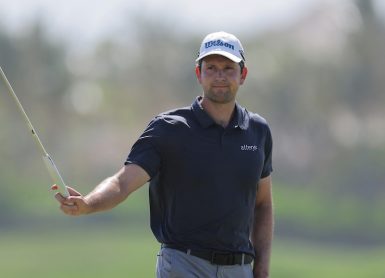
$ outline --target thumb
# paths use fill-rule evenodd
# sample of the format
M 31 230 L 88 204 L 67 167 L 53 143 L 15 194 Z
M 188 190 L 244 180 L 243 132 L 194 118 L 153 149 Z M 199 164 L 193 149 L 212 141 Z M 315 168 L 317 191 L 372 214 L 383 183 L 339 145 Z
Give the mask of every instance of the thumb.
M 71 197 L 72 196 L 81 196 L 83 195 L 74 189 L 68 186 L 66 186 L 67 190 Z

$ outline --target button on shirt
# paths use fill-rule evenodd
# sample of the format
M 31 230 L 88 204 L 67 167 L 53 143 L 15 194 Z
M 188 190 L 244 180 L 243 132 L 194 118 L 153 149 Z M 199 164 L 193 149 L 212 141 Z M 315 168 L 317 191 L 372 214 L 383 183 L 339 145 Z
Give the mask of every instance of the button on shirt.
M 225 128 L 217 124 L 213 120 L 204 110 L 200 104 L 201 96 L 190 106 L 163 113 L 154 118 L 132 148 L 125 164 L 138 164 L 150 175 L 150 207 L 152 231 L 159 242 L 178 245 L 195 250 L 210 250 L 248 253 L 254 255 L 254 250 L 249 239 L 257 191 L 257 185 L 260 179 L 269 176 L 272 170 L 272 140 L 270 130 L 265 120 L 258 115 L 250 112 L 237 103 L 229 125 Z

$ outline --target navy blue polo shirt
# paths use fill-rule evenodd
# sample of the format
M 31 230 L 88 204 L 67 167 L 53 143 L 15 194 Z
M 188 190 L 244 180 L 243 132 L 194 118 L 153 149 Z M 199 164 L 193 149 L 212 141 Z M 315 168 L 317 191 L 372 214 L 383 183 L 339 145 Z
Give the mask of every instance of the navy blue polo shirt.
M 262 178 L 269 176 L 272 170 L 272 140 L 269 128 L 265 120 L 261 117 L 236 104 L 235 112 L 226 129 L 215 123 L 211 117 L 202 109 L 199 96 L 191 106 L 170 111 L 156 116 L 133 146 L 125 164 L 136 164 L 142 167 L 151 177 L 149 190 L 150 198 L 151 228 L 158 242 L 179 245 L 190 249 L 244 252 L 254 255 L 254 250 L 249 238 L 253 216 L 258 181 Z

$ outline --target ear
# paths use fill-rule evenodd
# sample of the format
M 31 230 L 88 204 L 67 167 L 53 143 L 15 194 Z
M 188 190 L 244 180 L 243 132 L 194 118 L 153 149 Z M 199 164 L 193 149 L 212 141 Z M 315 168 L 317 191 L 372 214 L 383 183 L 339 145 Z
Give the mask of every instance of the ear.
M 242 71 L 241 76 L 241 85 L 243 84 L 245 80 L 248 73 L 248 70 L 246 66 L 245 66 Z
M 199 67 L 198 64 L 195 68 L 195 70 L 196 76 L 200 84 L 201 80 L 201 72 Z

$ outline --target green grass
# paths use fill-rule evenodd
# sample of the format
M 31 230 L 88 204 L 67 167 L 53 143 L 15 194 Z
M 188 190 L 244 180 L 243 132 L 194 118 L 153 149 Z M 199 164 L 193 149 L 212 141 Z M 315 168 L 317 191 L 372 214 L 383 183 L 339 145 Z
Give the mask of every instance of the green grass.
M 156 254 L 158 245 L 149 233 L 131 232 L 115 230 L 95 230 L 94 226 L 88 230 L 64 233 L 23 234 L 8 234 L 0 237 L 0 277 L 7 277 L 47 277 L 83 277 L 154 277 Z
M 347 193 L 334 195 L 330 192 L 323 189 L 322 185 L 316 185 L 304 187 L 275 182 L 273 186 L 273 194 L 275 209 L 275 219 L 276 223 L 285 222 L 289 222 L 299 228 L 308 230 L 306 233 L 314 236 L 323 237 L 327 234 L 334 235 L 339 235 L 344 233 L 369 240 L 373 238 L 384 239 L 385 229 L 385 223 L 383 220 L 383 211 L 385 211 L 385 203 L 381 194 L 369 202 L 363 201 L 361 197 Z
M 314 278 L 322 278 L 326 277 L 333 278 L 381 278 L 385 277 L 385 269 L 383 264 L 385 256 L 385 247 L 369 248 L 357 248 L 327 245 L 323 244 L 318 245 L 313 243 L 279 241 L 274 242 L 274 247 L 272 259 L 272 277 L 297 278 L 303 277 Z
M 82 278 L 115 277 L 154 277 L 155 270 L 156 254 L 159 246 L 148 229 L 128 228 L 105 229 L 94 225 L 90 227 L 84 227 L 78 231 L 58 232 L 43 229 L 33 232 L 1 233 L 0 238 L 0 277 L 14 278 L 35 277 L 53 277 L 57 278 L 66 277 Z M 368 277 L 375 278 L 385 277 L 385 270 L 383 263 L 385 252 L 385 248 L 367 249 L 340 248 L 342 247 L 308 244 L 275 239 L 271 265 L 271 277 L 286 278 L 294 277 L 319 278 L 324 277 L 335 278 L 364 278 Z

